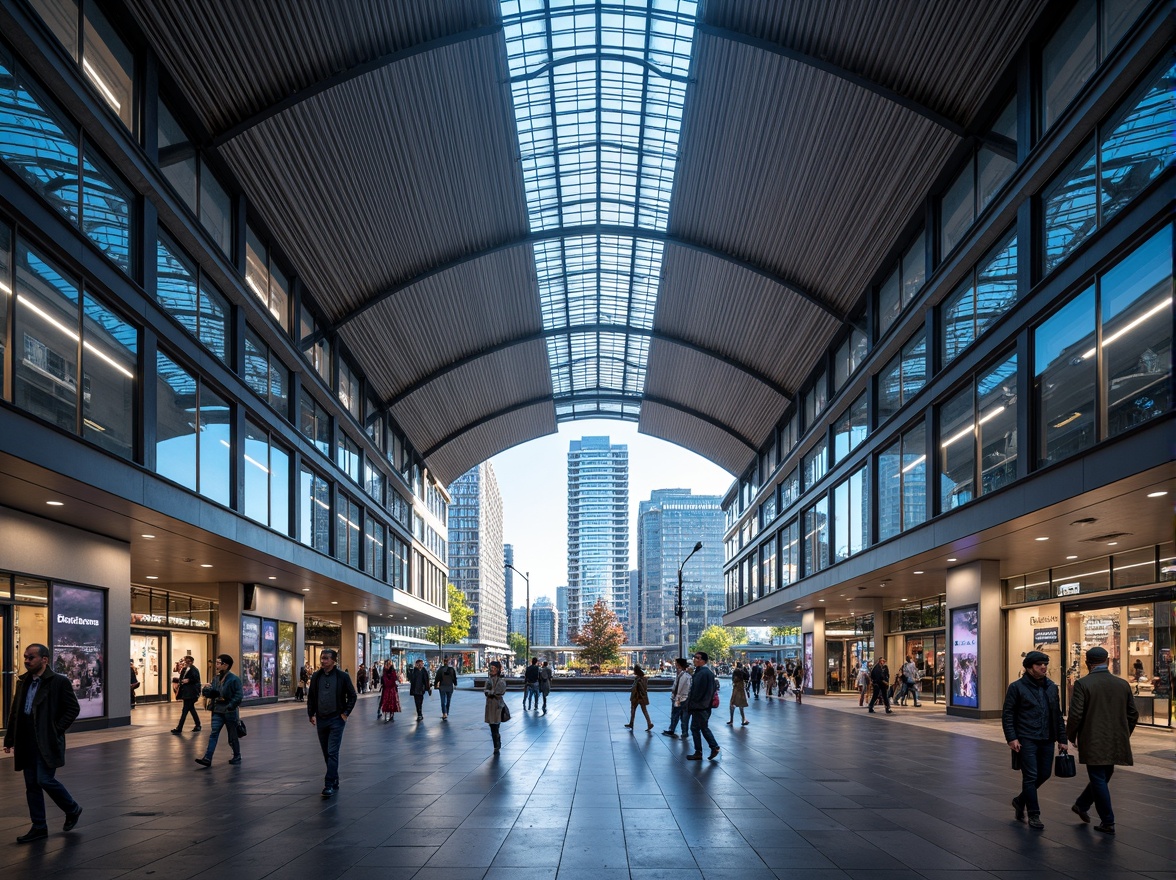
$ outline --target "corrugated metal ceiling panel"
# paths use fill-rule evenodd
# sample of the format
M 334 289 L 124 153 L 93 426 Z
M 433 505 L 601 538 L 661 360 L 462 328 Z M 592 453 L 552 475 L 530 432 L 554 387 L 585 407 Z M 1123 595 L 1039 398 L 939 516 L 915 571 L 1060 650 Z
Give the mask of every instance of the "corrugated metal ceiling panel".
M 729 434 L 703 421 L 681 412 L 661 405 L 646 402 L 642 406 L 642 411 L 638 426 L 640 433 L 672 442 L 705 457 L 733 475 L 741 473 L 754 453 Z
M 554 433 L 557 429 L 552 403 L 546 402 L 509 413 L 475 428 L 435 452 L 429 459 L 430 470 L 441 483 L 447 485 L 473 467 L 495 454 L 529 440 Z

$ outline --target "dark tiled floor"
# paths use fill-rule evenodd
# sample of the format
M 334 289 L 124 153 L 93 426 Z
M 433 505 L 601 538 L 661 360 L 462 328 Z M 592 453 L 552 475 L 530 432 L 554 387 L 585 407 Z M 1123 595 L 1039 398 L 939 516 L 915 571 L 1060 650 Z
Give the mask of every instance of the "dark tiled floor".
M 925 727 L 819 705 L 759 701 L 750 708 L 751 727 L 731 729 L 715 718 L 722 753 L 718 762 L 686 763 L 687 744 L 659 735 L 667 720 L 668 700 L 656 700 L 654 732 L 623 730 L 629 709 L 625 694 L 555 694 L 546 716 L 522 712 L 518 693 L 510 696 L 515 718 L 503 728 L 504 750 L 492 757 L 480 693 L 461 691 L 454 698 L 452 721 L 441 722 L 435 696 L 421 725 L 402 714 L 393 726 L 374 722 L 375 698 L 365 696 L 344 737 L 341 796 L 331 802 L 320 799 L 322 761 L 313 730 L 299 706 L 246 712 L 251 724 L 242 766 L 230 768 L 224 742 L 210 771 L 192 763 L 203 747 L 203 735 L 168 736 L 173 707 L 140 708 L 134 729 L 72 736 L 67 766 L 59 775 L 87 810 L 74 833 L 60 834 L 60 817 L 51 805 L 51 838 L 21 847 L 10 841 L 28 827 L 21 777 L 0 761 L 0 875 L 6 878 L 67 877 L 71 880 L 225 878 L 295 878 L 373 880 L 788 880 L 1050 878 L 1176 878 L 1172 825 L 1176 800 L 1171 774 L 1121 771 L 1112 780 L 1120 835 L 1109 839 L 1078 823 L 1068 809 L 1080 789 L 1079 780 L 1053 780 L 1042 790 L 1044 833 L 1014 822 L 1009 801 L 1019 786 L 1003 744 L 933 725 Z M 1170 750 L 1171 737 L 1149 740 Z

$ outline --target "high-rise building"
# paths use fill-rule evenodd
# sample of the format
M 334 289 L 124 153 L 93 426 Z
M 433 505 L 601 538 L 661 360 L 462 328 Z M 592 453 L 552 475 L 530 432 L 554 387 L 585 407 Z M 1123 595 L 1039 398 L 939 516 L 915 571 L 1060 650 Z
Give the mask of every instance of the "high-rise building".
M 724 519 L 720 496 L 693 495 L 689 489 L 652 490 L 650 499 L 639 503 L 637 532 L 641 633 L 641 643 L 669 645 L 676 644 L 678 623 L 676 614 L 677 570 L 699 541 L 704 545 L 683 568 L 684 641 L 686 646 L 692 645 L 707 626 L 721 623 L 724 610 L 723 565 L 723 541 Z M 685 651 L 675 646 L 674 653 L 682 657 Z
M 482 653 L 500 653 L 508 650 L 502 523 L 502 500 L 492 464 L 484 463 L 473 468 L 450 485 L 449 530 L 449 560 L 450 582 L 463 592 L 467 603 L 474 612 L 469 633 L 464 643 L 477 646 Z
M 584 618 L 599 599 L 613 611 L 628 635 L 630 629 L 628 527 L 628 445 L 611 443 L 608 436 L 587 436 L 570 442 L 567 479 L 568 581 L 568 635 L 574 636 Z
M 628 634 L 630 642 L 637 644 L 642 644 L 642 612 L 640 596 L 640 585 L 639 570 L 635 568 L 629 570 L 629 593 L 630 621 L 631 625 Z
M 526 606 L 519 606 L 511 610 L 510 621 L 510 628 L 512 633 L 527 633 L 526 619 L 527 611 Z
M 514 549 L 512 544 L 503 544 L 503 562 L 505 593 L 505 603 L 504 607 L 508 624 L 508 634 L 514 631 L 511 613 L 513 606 L 513 580 L 514 572 L 512 567 L 514 559 Z
M 542 596 L 533 603 L 531 610 L 531 645 L 556 645 L 559 628 L 559 614 L 549 597 Z
M 556 588 L 556 610 L 558 614 L 557 644 L 564 645 L 569 643 L 567 627 L 568 609 L 568 601 L 567 596 L 568 590 L 566 586 L 560 586 Z

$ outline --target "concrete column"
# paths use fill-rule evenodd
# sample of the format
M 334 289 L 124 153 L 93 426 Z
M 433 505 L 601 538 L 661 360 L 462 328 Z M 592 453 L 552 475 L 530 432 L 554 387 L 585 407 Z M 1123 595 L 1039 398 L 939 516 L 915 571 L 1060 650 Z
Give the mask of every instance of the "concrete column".
M 341 613 L 341 634 L 339 666 L 348 670 L 353 680 L 358 670 L 358 634 L 363 634 L 365 643 L 365 658 L 369 665 L 371 656 L 369 640 L 368 617 L 366 613 L 354 611 L 346 611 Z
M 1000 572 L 999 562 L 995 560 L 981 560 L 949 569 L 946 583 L 948 663 L 946 672 L 948 700 L 947 714 L 978 718 L 999 717 L 1003 703 L 1004 690 L 1003 686 L 1004 668 Z M 975 654 L 975 669 L 965 673 L 973 676 L 976 706 L 968 706 L 969 697 L 955 694 L 960 687 L 957 681 L 958 658 L 968 657 Z M 955 619 L 957 610 L 975 610 L 974 620 Z
M 889 655 L 885 654 L 887 647 L 886 640 L 887 634 L 885 616 L 882 598 L 870 598 L 861 600 L 854 600 L 854 609 L 859 618 L 868 614 L 873 616 L 873 627 L 874 655 L 868 659 L 871 664 L 877 656 L 886 656 L 889 660 Z M 850 690 L 856 690 L 856 684 L 847 681 Z
M 825 608 L 805 610 L 802 617 L 802 659 L 810 668 L 812 687 L 804 689 L 806 693 L 821 695 L 826 693 L 826 680 L 825 673 L 827 664 L 825 626 Z M 811 665 L 804 655 L 804 642 L 808 633 L 812 633 L 813 651 Z
M 239 671 L 238 666 L 241 654 L 240 632 L 243 597 L 244 590 L 242 583 L 218 583 L 218 631 L 214 656 L 223 653 L 228 654 L 234 658 L 235 662 L 234 672 Z

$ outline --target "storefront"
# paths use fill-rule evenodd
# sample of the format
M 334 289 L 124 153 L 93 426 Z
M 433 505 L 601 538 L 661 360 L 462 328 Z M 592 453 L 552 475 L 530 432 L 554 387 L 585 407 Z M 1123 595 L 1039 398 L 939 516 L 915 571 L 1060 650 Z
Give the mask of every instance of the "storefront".
M 175 698 L 175 687 L 185 656 L 191 656 L 202 681 L 208 681 L 213 673 L 213 657 L 217 625 L 217 601 L 163 589 L 131 586 L 130 659 L 140 685 L 135 692 L 135 702 L 164 702 Z
M 890 648 L 894 652 L 896 638 L 902 655 L 890 658 L 892 679 L 909 656 L 921 674 L 919 685 L 921 699 L 936 703 L 946 703 L 946 676 L 947 646 L 945 617 L 946 613 L 946 596 L 940 596 L 908 602 L 887 611 L 888 632 L 891 637 Z
M 1022 659 L 1029 650 L 1041 651 L 1050 658 L 1050 675 L 1062 685 L 1063 710 L 1067 708 L 1074 683 L 1087 672 L 1084 662 L 1086 649 L 1103 646 L 1109 654 L 1109 671 L 1130 683 L 1141 723 L 1170 728 L 1176 726 L 1176 703 L 1172 698 L 1173 648 L 1176 637 L 1176 577 L 1170 545 L 1161 545 L 1004 580 L 1005 602 L 1025 604 L 1007 609 L 1008 645 L 1008 675 L 1010 681 L 1023 674 Z
M 855 680 L 858 669 L 864 664 L 869 665 L 874 655 L 874 616 L 869 614 L 839 620 L 827 621 L 825 625 L 826 653 L 825 687 L 827 694 L 848 693 L 857 693 Z
M 240 620 L 240 659 L 238 675 L 241 679 L 245 701 L 293 698 L 297 684 L 294 665 L 296 626 L 294 622 L 263 618 L 242 613 Z

